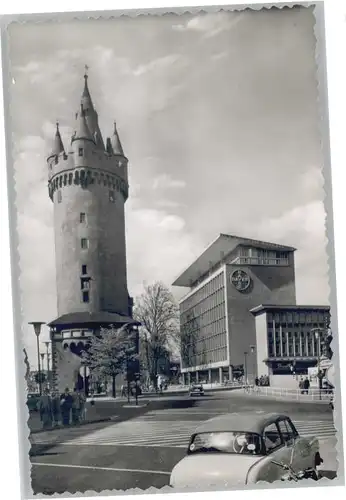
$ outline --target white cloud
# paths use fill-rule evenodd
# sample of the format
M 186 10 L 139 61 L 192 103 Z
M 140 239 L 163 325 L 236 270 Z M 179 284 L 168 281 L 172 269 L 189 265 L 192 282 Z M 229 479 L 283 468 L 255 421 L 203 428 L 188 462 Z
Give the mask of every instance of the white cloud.
M 136 76 L 141 76 L 149 72 L 155 71 L 159 70 L 160 71 L 167 68 L 172 66 L 180 60 L 181 60 L 182 56 L 178 54 L 172 54 L 167 56 L 155 59 L 144 65 L 140 65 L 133 70 L 133 74 Z
M 156 190 L 161 189 L 166 189 L 185 188 L 186 186 L 186 182 L 182 180 L 177 179 L 173 179 L 170 175 L 166 174 L 162 174 L 154 179 L 152 184 L 152 188 Z
M 202 13 L 191 19 L 184 24 L 173 25 L 171 29 L 178 31 L 194 31 L 203 33 L 205 37 L 212 37 L 222 32 L 223 31 L 231 29 L 239 23 L 243 16 L 240 12 L 219 12 L 217 13 Z
M 314 201 L 305 205 L 297 207 L 283 214 L 279 217 L 264 220 L 253 233 L 260 239 L 266 240 L 289 245 L 297 248 L 295 256 L 297 291 L 297 304 L 328 304 L 329 300 L 328 267 L 328 263 L 326 257 L 326 246 L 327 242 L 325 230 L 325 221 L 326 215 L 323 203 L 322 201 Z

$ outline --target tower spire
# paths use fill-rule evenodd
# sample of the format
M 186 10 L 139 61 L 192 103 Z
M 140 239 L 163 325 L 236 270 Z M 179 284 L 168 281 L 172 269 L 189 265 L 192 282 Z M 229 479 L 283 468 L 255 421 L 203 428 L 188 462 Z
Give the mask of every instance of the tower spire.
M 111 143 L 114 155 L 120 155 L 124 156 L 123 148 L 122 147 L 118 133 L 116 123 L 116 121 L 114 121 L 114 129 L 113 134 L 111 139 Z
M 101 132 L 98 123 L 98 116 L 93 104 L 92 100 L 88 86 L 88 73 L 89 67 L 85 64 L 84 81 L 84 86 L 81 98 L 81 103 L 83 107 L 86 121 L 88 127 L 91 135 L 96 145 L 99 149 L 104 150 L 105 148 Z
M 89 140 L 93 142 L 94 142 L 93 136 L 92 135 L 88 127 L 88 126 L 85 115 L 83 104 L 81 104 L 80 107 L 80 111 L 77 116 L 77 121 L 75 133 L 72 139 L 72 142 L 76 140 L 82 140 L 80 139 Z
M 56 131 L 55 135 L 51 152 L 49 156 L 48 155 L 48 159 L 55 156 L 56 157 L 65 152 L 60 132 L 59 127 L 59 123 L 57 120 L 56 125 Z

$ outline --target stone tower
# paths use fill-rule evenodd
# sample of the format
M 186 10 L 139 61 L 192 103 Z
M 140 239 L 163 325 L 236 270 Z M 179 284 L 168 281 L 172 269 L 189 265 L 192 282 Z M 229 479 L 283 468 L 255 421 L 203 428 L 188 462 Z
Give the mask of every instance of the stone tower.
M 98 115 L 94 107 L 88 87 L 88 75 L 84 74 L 84 87 L 78 109 L 76 113 L 74 130 L 69 146 L 65 149 L 57 123 L 52 151 L 47 158 L 48 168 L 48 191 L 54 206 L 54 219 L 58 318 L 50 323 L 52 343 L 53 375 L 56 389 L 62 390 L 66 387 L 73 389 L 76 384 L 80 387 L 87 384 L 86 371 L 81 368 L 81 354 L 88 342 L 88 337 L 97 334 L 102 326 L 132 324 L 132 299 L 128 296 L 127 281 L 124 207 L 128 195 L 128 160 L 124 154 L 115 123 L 112 135 L 104 143 L 98 121 Z

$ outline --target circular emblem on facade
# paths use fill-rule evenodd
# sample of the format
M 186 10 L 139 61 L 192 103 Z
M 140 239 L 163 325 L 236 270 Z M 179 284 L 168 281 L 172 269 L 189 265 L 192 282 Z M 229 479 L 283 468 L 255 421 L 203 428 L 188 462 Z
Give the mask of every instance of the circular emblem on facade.
M 242 292 L 246 291 L 249 287 L 251 283 L 251 279 L 250 277 L 245 271 L 241 270 L 237 270 L 232 273 L 232 274 L 230 278 L 233 285 L 238 291 Z

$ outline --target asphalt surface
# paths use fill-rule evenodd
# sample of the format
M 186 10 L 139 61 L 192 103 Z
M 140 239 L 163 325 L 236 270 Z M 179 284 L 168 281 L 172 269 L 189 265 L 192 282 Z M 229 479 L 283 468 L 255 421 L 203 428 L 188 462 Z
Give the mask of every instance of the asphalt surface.
M 230 412 L 242 413 L 249 412 L 279 412 L 290 416 L 302 435 L 317 435 L 321 441 L 321 447 L 327 458 L 325 465 L 325 475 L 330 478 L 335 477 L 336 459 L 333 449 L 335 441 L 332 413 L 326 404 L 267 400 L 261 397 L 249 396 L 237 391 L 207 394 L 204 398 L 174 397 L 165 399 L 161 408 L 150 405 L 123 413 L 119 405 L 105 401 L 97 403 L 114 417 L 112 422 L 95 423 L 75 428 L 33 434 L 31 439 L 32 485 L 34 493 L 48 494 L 70 492 L 70 493 L 94 491 L 99 492 L 106 490 L 122 490 L 136 488 L 146 489 L 150 487 L 160 488 L 168 484 L 170 472 L 176 463 L 185 455 L 189 437 L 199 423 L 219 414 Z

